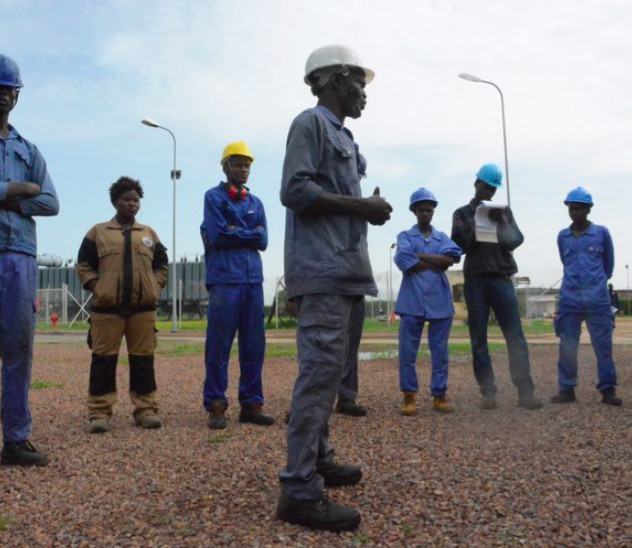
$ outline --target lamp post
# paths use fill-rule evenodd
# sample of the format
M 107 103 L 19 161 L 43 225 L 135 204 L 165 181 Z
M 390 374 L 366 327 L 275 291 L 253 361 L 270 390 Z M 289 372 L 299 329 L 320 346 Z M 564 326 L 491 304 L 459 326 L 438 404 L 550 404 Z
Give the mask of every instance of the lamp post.
M 627 264 L 625 265 L 626 271 L 626 291 L 627 309 L 626 311 L 627 315 L 630 315 L 630 299 L 629 278 L 629 265 Z
M 392 277 L 392 264 L 393 262 L 392 257 L 392 250 L 396 247 L 396 243 L 392 243 L 389 249 L 389 268 L 388 293 L 387 320 L 387 324 L 390 328 L 391 322 L 391 314 L 392 308 L 391 301 L 393 300 Z
M 505 170 L 507 194 L 507 205 L 511 208 L 510 197 L 509 172 L 508 163 L 506 128 L 504 102 L 504 98 L 501 89 L 493 82 L 484 80 L 476 76 L 466 73 L 461 73 L 458 77 L 471 82 L 488 84 L 494 87 L 500 93 L 501 106 L 502 122 L 503 136 L 504 150 Z
M 176 180 L 180 177 L 180 173 L 176 168 L 176 138 L 172 131 L 167 128 L 160 125 L 156 122 L 145 117 L 140 123 L 150 127 L 163 129 L 171 135 L 173 142 L 173 169 L 171 172 L 171 176 L 173 183 L 173 192 L 172 231 L 172 271 L 171 278 L 172 300 L 172 315 L 173 321 L 172 332 L 178 332 L 178 326 L 177 291 L 177 272 L 176 268 L 177 264 L 176 257 Z

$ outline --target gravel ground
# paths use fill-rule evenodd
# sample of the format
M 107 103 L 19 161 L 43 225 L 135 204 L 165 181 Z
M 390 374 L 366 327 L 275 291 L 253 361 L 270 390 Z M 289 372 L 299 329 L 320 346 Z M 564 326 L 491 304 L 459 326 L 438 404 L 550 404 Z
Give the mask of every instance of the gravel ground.
M 468 357 L 453 360 L 449 389 L 458 410 L 450 416 L 434 413 L 427 396 L 418 417 L 401 417 L 396 359 L 360 363 L 361 402 L 371 409 L 368 418 L 331 417 L 331 438 L 341 461 L 360 463 L 366 475 L 360 485 L 330 491 L 331 499 L 358 507 L 364 518 L 356 532 L 340 534 L 316 532 L 276 521 L 274 515 L 278 486 L 277 475 L 285 456 L 284 412 L 288 409 L 296 366 L 291 358 L 268 360 L 265 371 L 266 407 L 278 420 L 270 429 L 237 423 L 237 406 L 229 408 L 230 427 L 220 433 L 208 430 L 201 404 L 202 360 L 199 354 L 158 357 L 157 373 L 165 428 L 148 432 L 132 426 L 126 366 L 119 366 L 120 395 L 112 432 L 99 436 L 88 434 L 84 401 L 87 388 L 89 352 L 83 345 L 36 345 L 34 380 L 44 387 L 31 390 L 35 429 L 31 440 L 51 455 L 51 465 L 42 469 L 0 468 L 0 545 L 6 547 L 301 547 L 305 546 L 462 547 L 526 546 L 531 547 L 632 547 L 632 470 L 631 463 L 632 387 L 628 366 L 632 352 L 631 346 L 616 346 L 622 396 L 629 407 L 613 408 L 602 405 L 594 389 L 595 367 L 590 347 L 582 347 L 579 403 L 562 406 L 546 405 L 540 412 L 517 409 L 515 389 L 509 384 L 506 355 L 495 355 L 501 409 L 481 411 Z M 548 346 L 531 346 L 533 369 L 540 396 L 547 400 L 556 390 L 556 348 Z M 235 401 L 237 366 L 232 363 L 229 394 Z M 424 359 L 419 381 L 428 384 L 428 363 Z

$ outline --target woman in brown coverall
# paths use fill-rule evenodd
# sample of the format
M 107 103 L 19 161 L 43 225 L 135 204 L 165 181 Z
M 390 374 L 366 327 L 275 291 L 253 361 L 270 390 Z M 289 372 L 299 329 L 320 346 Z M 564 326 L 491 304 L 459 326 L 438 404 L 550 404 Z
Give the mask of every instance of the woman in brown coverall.
M 130 396 L 135 407 L 134 416 L 136 425 L 145 428 L 159 428 L 163 425 L 157 414 L 154 352 L 156 345 L 155 317 L 158 297 L 168 278 L 168 260 L 165 248 L 152 228 L 136 222 L 135 217 L 140 207 L 143 190 L 138 181 L 128 177 L 120 177 L 109 189 L 111 201 L 117 213 L 110 221 L 93 226 L 84 238 L 79 251 L 77 272 L 83 287 L 92 292 L 91 313 L 91 325 L 88 342 L 92 352 L 88 401 L 91 434 L 109 431 L 113 407 L 116 401 L 116 367 L 121 341 L 125 337 L 129 356 Z

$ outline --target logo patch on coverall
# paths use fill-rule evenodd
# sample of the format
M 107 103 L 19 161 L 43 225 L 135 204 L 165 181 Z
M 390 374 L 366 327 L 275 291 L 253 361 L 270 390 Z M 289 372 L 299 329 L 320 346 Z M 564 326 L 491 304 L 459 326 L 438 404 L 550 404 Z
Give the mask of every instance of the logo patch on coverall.
M 151 247 L 153 244 L 153 240 L 149 237 L 143 237 L 142 241 L 145 246 L 147 247 Z

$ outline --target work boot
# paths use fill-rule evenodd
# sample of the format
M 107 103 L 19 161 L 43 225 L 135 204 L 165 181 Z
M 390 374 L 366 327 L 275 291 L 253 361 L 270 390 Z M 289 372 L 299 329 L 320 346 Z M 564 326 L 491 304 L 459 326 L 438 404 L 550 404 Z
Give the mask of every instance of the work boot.
M 404 416 L 413 416 L 417 414 L 417 393 L 413 392 L 405 391 L 403 393 L 404 397 L 404 401 L 403 406 L 400 413 Z
M 143 415 L 140 419 L 135 421 L 137 426 L 139 426 L 145 429 L 158 429 L 162 427 L 162 422 L 158 416 L 152 413 Z
M 262 404 L 257 403 L 255 404 L 246 404 L 242 405 L 239 417 L 239 422 L 244 423 L 249 423 L 266 426 L 274 425 L 274 418 L 261 412 Z
M 350 416 L 358 417 L 367 415 L 367 409 L 364 407 L 357 404 L 354 399 L 340 399 L 339 397 L 336 407 L 336 412 Z
M 111 426 L 109 420 L 106 418 L 94 418 L 90 420 L 89 433 L 97 434 L 104 433 L 110 430 Z
M 225 416 L 226 405 L 224 401 L 220 400 L 212 400 L 211 405 L 211 409 L 209 413 L 208 427 L 212 429 L 225 429 L 227 426 L 227 420 Z
M 454 406 L 450 398 L 446 394 L 441 396 L 437 396 L 433 397 L 433 406 L 435 410 L 441 413 L 452 413 L 454 410 Z
M 328 464 L 317 464 L 316 469 L 317 473 L 322 476 L 326 487 L 337 487 L 357 484 L 362 479 L 362 471 L 359 466 L 342 464 L 332 462 Z
M 325 493 L 319 500 L 296 500 L 285 494 L 282 490 L 278 500 L 276 514 L 277 518 L 289 523 L 308 527 L 314 529 L 336 532 L 354 530 L 360 525 L 361 515 L 357 510 L 330 502 Z
M 607 405 L 618 406 L 622 406 L 622 399 L 617 396 L 614 388 L 610 388 L 605 390 L 601 392 L 602 398 L 602 403 Z
M 484 410 L 493 410 L 498 408 L 498 403 L 496 399 L 495 395 L 483 395 L 480 405 L 480 408 Z
M 554 404 L 564 404 L 574 402 L 576 401 L 576 398 L 574 388 L 571 388 L 559 391 L 555 396 L 551 397 L 550 402 Z
M 535 410 L 540 409 L 544 406 L 541 400 L 532 394 L 525 394 L 521 395 L 519 394 L 518 402 L 518 406 L 528 410 Z
M 5 442 L 0 457 L 0 464 L 4 465 L 25 466 L 44 466 L 49 463 L 47 455 L 43 453 L 39 453 L 30 441 L 25 440 L 17 442 Z

